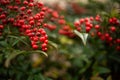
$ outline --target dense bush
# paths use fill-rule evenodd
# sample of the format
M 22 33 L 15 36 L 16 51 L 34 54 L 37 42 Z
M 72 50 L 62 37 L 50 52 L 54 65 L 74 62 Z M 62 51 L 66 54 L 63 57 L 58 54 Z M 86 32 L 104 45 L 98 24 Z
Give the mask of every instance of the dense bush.
M 89 0 L 89 4 L 81 4 L 68 2 L 67 8 L 63 11 L 59 6 L 55 5 L 49 6 L 45 5 L 41 2 L 30 0 L 0 0 L 0 80 L 120 80 L 119 74 L 120 68 L 119 70 L 120 62 L 120 35 L 119 37 L 120 31 L 120 24 L 119 9 L 112 7 L 114 3 L 118 5 L 119 1 L 115 0 L 116 1 L 109 1 L 106 3 L 102 3 L 91 0 Z

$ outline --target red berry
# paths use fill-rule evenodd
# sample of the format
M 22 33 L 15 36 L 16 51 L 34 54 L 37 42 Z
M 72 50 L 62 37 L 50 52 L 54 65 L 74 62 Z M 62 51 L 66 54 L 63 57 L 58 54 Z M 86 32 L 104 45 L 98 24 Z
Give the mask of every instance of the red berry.
M 48 40 L 45 40 L 44 43 L 48 44 Z
M 120 39 L 118 39 L 115 41 L 119 44 L 120 43 Z
M 44 23 L 43 26 L 44 27 L 48 27 L 48 24 Z
M 26 1 L 23 1 L 23 4 L 26 5 L 28 4 L 28 1 L 24 0 Z
M 57 22 L 60 24 L 65 24 L 67 22 L 63 19 L 61 19 Z
M 30 10 L 29 8 L 27 11 L 28 14 L 31 14 L 32 12 L 31 8 Z
M 54 18 L 58 18 L 59 16 L 57 11 L 54 11 L 52 14 L 52 15 Z
M 38 50 L 38 45 L 32 45 L 32 48 L 36 50 L 37 48 Z
M 77 27 L 81 24 L 79 22 L 75 22 L 74 25 L 76 27 Z
M 100 38 L 103 42 L 105 40 L 105 36 L 103 35 L 101 35 Z
M 45 15 L 45 12 L 41 11 L 40 14 L 41 16 Z
M 86 27 L 86 31 L 87 33 L 92 29 L 90 27 Z
M 32 45 L 36 45 L 36 42 L 32 41 L 31 42 Z
M 100 21 L 100 16 L 98 14 L 95 18 L 96 21 Z
M 0 25 L 0 29 L 3 29 L 5 27 L 2 25 Z
M 28 5 L 29 7 L 33 7 L 35 5 L 33 3 L 29 3 Z
M 97 32 L 97 34 L 99 37 L 103 35 L 102 34 L 101 32 Z
M 23 11 L 27 8 L 23 6 L 23 7 L 20 8 L 21 11 Z
M 0 12 L 4 11 L 3 10 L 3 8 L 0 8 Z
M 89 18 L 85 18 L 85 22 L 88 22 L 89 20 Z
M 111 17 L 109 20 L 110 25 L 112 22 L 113 24 L 113 21 Z
M 83 18 L 79 20 L 80 24 L 82 24 L 85 20 Z
M 95 19 L 92 17 L 90 17 L 90 20 L 93 21 Z
M 110 29 L 113 33 L 114 32 L 116 31 L 116 27 L 112 26 L 111 25 Z
M 48 34 L 44 35 L 45 39 L 48 39 L 48 35 L 46 35 Z
M 36 35 L 34 38 L 33 36 L 33 41 L 37 42 L 39 39 Z
M 109 38 L 110 36 L 107 32 L 105 35 L 106 38 Z
M 46 33 L 43 29 L 43 31 L 41 31 L 41 35 L 46 35 Z
M 28 23 L 31 25 L 34 25 L 35 21 L 34 23 L 34 20 L 32 20 Z
M 77 30 L 80 31 L 81 31 L 81 27 L 77 27 Z
M 40 37 L 40 42 L 44 42 L 46 40 L 45 37 Z
M 89 27 L 90 26 L 90 22 L 85 22 L 85 25 Z
M 37 32 L 41 32 L 40 33 L 44 30 L 41 28 L 37 30 L 39 31 Z
M 43 5 L 43 3 L 42 2 L 38 2 L 38 7 L 42 7 Z
M 31 21 L 35 19 L 31 16 L 29 17 L 28 18 L 29 21 Z
M 43 51 L 47 51 L 47 48 L 42 48 Z
M 114 39 L 111 37 L 109 37 L 108 40 L 110 42 Z
M 45 43 L 43 43 L 42 46 L 42 48 L 46 48 L 47 44 Z
M 117 45 L 116 50 L 120 51 L 120 46 L 118 46 Z
M 0 19 L 5 19 L 6 17 L 6 15 L 5 14 L 1 14 L 0 17 Z
M 100 25 L 95 25 L 95 29 L 98 30 L 100 27 Z

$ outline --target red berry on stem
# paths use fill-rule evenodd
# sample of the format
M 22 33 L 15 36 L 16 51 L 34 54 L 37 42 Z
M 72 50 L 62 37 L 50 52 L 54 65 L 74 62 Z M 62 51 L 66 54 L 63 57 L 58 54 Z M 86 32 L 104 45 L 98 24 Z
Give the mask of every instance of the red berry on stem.
M 44 42 L 42 45 L 42 48 L 46 48 L 47 46 L 46 42 L 45 44 Z
M 32 45 L 32 48 L 36 50 L 37 48 L 38 50 L 38 45 Z
M 26 1 L 23 1 L 24 6 L 25 5 L 28 5 L 28 1 L 24 0 Z
M 45 37 L 40 37 L 40 42 L 44 42 L 46 40 Z
M 100 25 L 95 25 L 95 29 L 98 30 L 100 27 Z
M 92 29 L 90 27 L 86 27 L 86 31 L 87 33 Z
M 116 31 L 116 27 L 112 26 L 111 25 L 110 29 L 113 33 L 114 32 Z

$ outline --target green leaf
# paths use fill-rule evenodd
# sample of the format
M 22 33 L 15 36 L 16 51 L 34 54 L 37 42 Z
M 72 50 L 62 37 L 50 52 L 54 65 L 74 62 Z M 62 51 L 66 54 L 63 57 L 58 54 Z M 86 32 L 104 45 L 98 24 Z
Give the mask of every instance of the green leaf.
M 19 39 L 15 41 L 12 45 L 12 47 L 16 45 L 20 40 Z
M 33 80 L 33 76 L 29 76 L 27 80 Z
M 0 41 L 0 46 L 7 47 L 8 45 L 6 41 Z
M 0 64 L 2 62 L 3 56 L 4 55 L 0 54 Z
M 52 80 L 54 79 L 46 78 L 46 80 Z
M 45 78 L 40 74 L 39 73 L 40 80 L 45 80 Z
M 117 16 L 118 14 L 118 10 L 113 9 L 111 12 L 110 16 L 113 17 Z
M 41 53 L 45 55 L 47 57 L 48 57 L 47 53 L 43 51 L 39 50 L 34 50 L 36 51 L 30 51 L 30 53 L 40 53 L 41 55 Z
M 50 43 L 48 44 L 52 46 L 56 49 L 58 49 L 58 48 L 57 44 L 51 41 L 47 42 Z
M 5 62 L 5 67 L 9 67 L 10 63 L 10 61 L 16 57 L 17 56 L 24 53 L 26 54 L 35 53 L 40 53 L 41 55 L 41 53 L 45 55 L 47 57 L 48 57 L 47 53 L 44 52 L 40 50 L 30 51 L 26 51 L 14 50 L 13 52 L 9 54 Z
M 10 35 L 7 37 L 13 38 L 18 40 L 19 41 L 15 41 L 12 45 L 13 47 L 16 43 L 17 45 L 17 42 L 21 41 L 23 43 L 28 46 L 30 45 L 22 39 L 25 39 L 25 37 L 21 36 L 22 37 L 12 36 L 14 35 Z
M 76 30 L 74 30 L 74 33 L 81 38 L 82 41 L 84 45 L 86 45 L 88 34 L 89 33 L 81 33 Z
M 120 63 L 120 57 L 117 55 L 109 55 L 109 58 Z
M 103 67 L 97 66 L 99 67 L 95 67 L 94 71 L 95 69 L 94 74 L 99 73 L 100 74 L 109 73 L 110 71 L 108 68 L 104 67 Z
M 5 62 L 5 67 L 9 67 L 10 63 L 10 61 L 16 57 L 17 56 L 21 54 L 25 53 L 25 51 L 14 50 L 13 52 L 9 54 Z
M 85 64 L 84 67 L 80 69 L 79 73 L 82 74 L 83 73 L 90 67 L 91 63 L 88 59 L 86 55 L 82 55 L 81 58 L 84 62 L 85 60 Z
M 35 76 L 34 74 L 34 79 L 32 80 L 45 80 L 44 76 L 43 76 L 40 74 L 36 74 Z

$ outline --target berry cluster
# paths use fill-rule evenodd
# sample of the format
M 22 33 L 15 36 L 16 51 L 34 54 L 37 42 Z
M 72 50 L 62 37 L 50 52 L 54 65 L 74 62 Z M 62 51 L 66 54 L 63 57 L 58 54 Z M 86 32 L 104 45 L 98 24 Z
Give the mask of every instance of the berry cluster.
M 48 24 L 51 23 L 57 19 L 59 18 L 59 16 L 57 12 L 43 5 L 44 4 L 40 2 L 36 2 L 32 0 L 0 0 L 0 7 L 1 5 L 0 10 L 0 35 L 4 34 L 6 32 L 5 30 L 8 26 L 11 30 L 13 28 L 17 28 L 19 30 L 19 34 L 23 36 L 28 36 L 30 38 L 32 47 L 34 49 L 42 49 L 43 51 L 47 51 L 48 37 L 45 30 L 44 29 L 44 28 L 48 28 L 48 29 L 52 30 L 56 29 L 56 26 L 52 24 Z M 11 31 L 7 32 L 10 33 L 15 34 L 17 34 Z M 40 44 L 41 46 L 41 47 L 39 46 Z
M 62 27 L 59 31 L 60 34 L 70 37 L 74 37 L 75 35 L 73 32 L 72 28 L 68 25 L 64 25 L 66 26 L 62 26 Z
M 33 49 L 38 49 L 38 47 L 40 46 L 36 45 L 41 43 L 42 44 L 41 47 L 42 50 L 45 51 L 47 50 L 48 38 L 48 37 L 44 29 L 42 28 L 37 29 L 39 28 L 34 28 L 32 29 L 27 29 L 26 31 L 26 35 L 30 37 L 28 38 L 30 38 Z
M 95 18 L 91 17 L 87 18 L 89 17 L 85 18 L 82 18 L 78 20 L 80 21 L 76 21 L 74 24 L 75 28 L 79 31 L 81 32 L 85 32 L 89 33 L 91 30 L 92 32 L 92 30 L 94 27 L 94 23 L 100 22 L 101 20 L 100 21 L 100 16 L 98 14 Z M 96 29 L 100 27 L 98 26 L 95 27 Z
M 115 46 L 117 50 L 120 50 L 120 39 L 119 35 L 120 31 L 120 26 L 119 26 L 120 24 L 119 19 L 118 19 L 115 17 L 105 19 L 101 17 L 98 15 L 97 16 L 96 15 L 94 19 L 94 17 L 84 18 L 83 18 L 76 22 L 74 24 L 75 27 L 78 31 L 83 32 L 89 33 L 93 36 L 95 36 L 95 33 L 97 37 L 98 36 L 102 41 L 106 41 L 104 42 L 111 46 Z
M 69 37 L 74 37 L 75 35 L 74 36 L 73 29 L 66 23 L 66 20 L 64 19 L 64 16 L 61 16 L 57 13 L 58 12 L 51 9 L 48 10 L 49 13 L 51 13 L 48 15 L 53 16 L 49 18 L 49 17 L 47 19 L 49 19 L 51 22 L 53 22 L 58 25 L 58 26 L 54 25 L 50 23 L 45 23 L 43 24 L 43 27 L 45 27 L 48 28 L 51 31 L 55 30 L 57 27 L 59 34 L 64 35 Z M 58 27 L 59 26 L 59 27 Z
M 59 30 L 59 34 L 64 35 L 70 37 L 74 37 L 76 35 L 73 33 L 73 29 L 70 27 L 71 26 L 67 24 L 63 16 L 62 15 L 58 21 L 59 25 L 61 25 L 61 28 Z

